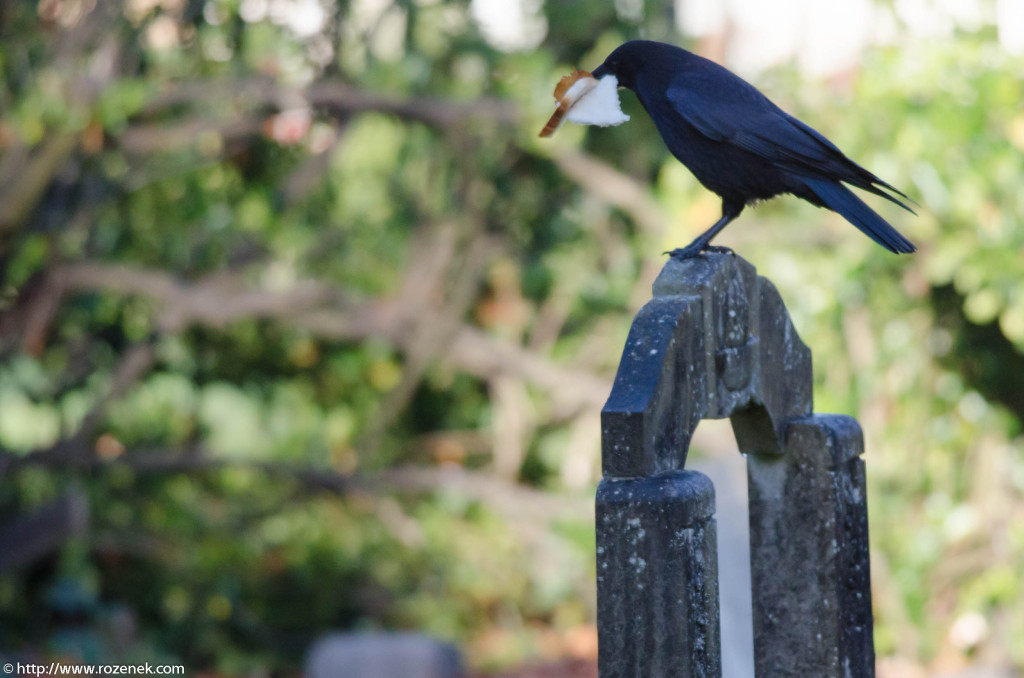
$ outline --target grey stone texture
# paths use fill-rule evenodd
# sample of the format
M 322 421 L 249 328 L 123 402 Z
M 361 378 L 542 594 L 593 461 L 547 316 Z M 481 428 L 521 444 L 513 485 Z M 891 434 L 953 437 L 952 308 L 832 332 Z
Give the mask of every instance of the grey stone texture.
M 654 284 L 654 298 L 639 311 L 631 328 L 610 397 L 602 412 L 602 459 L 604 475 L 618 477 L 649 475 L 684 468 L 690 437 L 701 419 L 730 417 L 743 452 L 780 454 L 785 424 L 791 417 L 810 414 L 812 405 L 811 354 L 794 329 L 776 288 L 767 280 L 757 276 L 754 267 L 735 255 L 709 253 L 686 261 L 669 260 Z
M 873 676 L 874 668 L 867 520 L 862 433 L 855 419 L 839 415 L 816 415 L 792 421 L 787 428 L 784 454 L 780 457 L 748 456 L 748 484 L 755 641 L 755 663 L 758 676 Z
M 306 658 L 304 675 L 308 678 L 462 678 L 465 674 L 461 655 L 455 646 L 421 634 L 394 632 L 339 633 L 323 636 L 310 648 Z
M 859 424 L 848 416 L 812 414 L 811 352 L 798 336 L 775 287 L 744 260 L 732 254 L 708 253 L 685 261 L 669 259 L 653 286 L 654 296 L 635 317 L 611 393 L 602 414 L 602 481 L 597 494 L 599 670 L 602 678 L 648 678 L 721 675 L 714 489 L 707 477 L 684 468 L 691 436 L 703 418 L 730 418 L 740 451 L 747 456 L 756 675 L 860 678 L 874 675 L 863 446 Z
M 598 488 L 596 517 L 599 638 L 599 665 L 603 676 L 720 676 L 720 658 L 716 526 L 714 518 L 714 488 L 709 478 L 695 471 L 676 471 L 648 478 L 604 479 Z

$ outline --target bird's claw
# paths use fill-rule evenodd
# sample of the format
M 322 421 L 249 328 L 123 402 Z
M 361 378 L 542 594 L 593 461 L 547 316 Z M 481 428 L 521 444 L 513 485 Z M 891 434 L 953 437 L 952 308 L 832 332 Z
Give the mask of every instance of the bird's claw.
M 704 252 L 727 254 L 735 256 L 735 252 L 731 248 L 723 246 L 705 245 L 702 247 L 695 247 L 691 245 L 683 248 L 677 248 L 670 251 L 663 252 L 663 254 L 667 254 L 671 257 L 678 260 L 684 260 L 697 257 Z
M 684 260 L 697 257 L 700 253 L 700 250 L 695 248 L 685 247 L 687 248 L 676 248 L 672 250 L 663 252 L 663 254 L 668 254 L 671 258 L 679 260 Z

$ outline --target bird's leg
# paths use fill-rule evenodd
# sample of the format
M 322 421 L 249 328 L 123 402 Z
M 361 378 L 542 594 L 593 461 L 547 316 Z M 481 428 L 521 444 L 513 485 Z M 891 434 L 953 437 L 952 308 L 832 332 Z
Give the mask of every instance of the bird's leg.
M 731 249 L 712 246 L 709 243 L 721 230 L 740 214 L 743 208 L 743 203 L 736 204 L 723 201 L 722 216 L 715 224 L 684 248 L 677 248 L 666 253 L 677 259 L 686 259 L 696 257 L 703 251 L 711 251 L 732 253 Z

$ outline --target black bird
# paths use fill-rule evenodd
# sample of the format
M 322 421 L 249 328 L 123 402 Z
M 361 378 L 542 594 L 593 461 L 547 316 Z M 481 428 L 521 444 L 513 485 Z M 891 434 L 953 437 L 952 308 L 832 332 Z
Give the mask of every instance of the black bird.
M 722 197 L 722 218 L 689 245 L 669 252 L 673 257 L 690 258 L 709 248 L 710 240 L 742 212 L 745 206 L 786 192 L 837 212 L 886 249 L 896 253 L 911 253 L 917 248 L 847 188 L 845 183 L 888 199 L 913 213 L 912 209 L 885 190 L 909 200 L 906 195 L 845 156 L 840 149 L 814 129 L 784 112 L 753 86 L 716 63 L 669 44 L 639 40 L 626 43 L 614 50 L 592 74 L 597 79 L 612 73 L 620 85 L 633 91 L 655 124 L 670 152 L 707 188 Z

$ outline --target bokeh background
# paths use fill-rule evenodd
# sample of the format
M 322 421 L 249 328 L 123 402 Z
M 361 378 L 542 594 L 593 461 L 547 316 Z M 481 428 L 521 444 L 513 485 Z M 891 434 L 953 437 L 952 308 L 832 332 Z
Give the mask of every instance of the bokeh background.
M 551 90 L 572 67 L 592 68 L 625 39 L 642 37 L 679 43 L 728 65 L 921 205 L 917 218 L 879 200 L 868 201 L 921 248 L 915 256 L 890 256 L 837 216 L 786 197 L 747 211 L 719 237 L 775 282 L 815 360 L 815 408 L 857 416 L 866 432 L 878 673 L 884 676 L 1018 676 L 1024 668 L 1024 4 L 1017 0 L 780 1 L 294 0 L 6 0 L 0 4 L 0 584 L 0 649 L 23 656 L 74 661 L 167 661 L 204 675 L 297 675 L 308 644 L 330 629 L 414 629 L 459 643 L 474 671 L 499 673 L 527 663 L 592 662 L 595 655 L 592 496 L 599 473 L 599 417 L 632 316 L 648 297 L 665 249 L 684 244 L 716 219 L 720 203 L 671 158 L 631 93 L 622 95 L 631 123 L 606 130 L 564 126 L 551 141 L 535 138 L 553 106 Z M 692 456 L 737 458 L 728 425 L 707 425 Z

